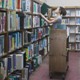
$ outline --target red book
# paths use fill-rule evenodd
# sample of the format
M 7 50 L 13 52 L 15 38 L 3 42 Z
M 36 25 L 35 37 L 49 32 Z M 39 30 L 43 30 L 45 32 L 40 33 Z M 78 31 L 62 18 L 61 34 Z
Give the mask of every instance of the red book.
M 21 0 L 17 0 L 17 9 L 19 9 L 20 11 L 21 7 Z

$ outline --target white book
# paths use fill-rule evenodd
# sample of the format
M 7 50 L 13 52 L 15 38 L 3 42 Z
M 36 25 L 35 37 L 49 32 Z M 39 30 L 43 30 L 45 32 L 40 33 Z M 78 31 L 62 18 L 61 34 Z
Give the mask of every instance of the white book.
M 24 58 L 22 53 L 20 54 L 16 54 L 16 69 L 19 69 L 20 70 L 24 68 Z

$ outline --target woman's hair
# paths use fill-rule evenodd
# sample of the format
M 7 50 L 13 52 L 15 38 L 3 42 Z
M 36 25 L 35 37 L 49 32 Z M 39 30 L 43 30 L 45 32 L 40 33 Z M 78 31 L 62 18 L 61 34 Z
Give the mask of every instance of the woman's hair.
M 66 11 L 65 8 L 61 7 L 60 8 L 60 15 L 61 13 L 63 17 L 64 16 L 66 15 Z

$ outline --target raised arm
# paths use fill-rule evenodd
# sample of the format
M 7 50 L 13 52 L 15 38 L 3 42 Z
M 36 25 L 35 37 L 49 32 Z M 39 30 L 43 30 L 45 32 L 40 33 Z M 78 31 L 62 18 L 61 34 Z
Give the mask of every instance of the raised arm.
M 40 16 L 50 24 L 51 23 L 53 23 L 57 21 L 57 19 L 55 18 L 50 19 L 52 20 L 48 20 L 44 15 L 40 13 Z

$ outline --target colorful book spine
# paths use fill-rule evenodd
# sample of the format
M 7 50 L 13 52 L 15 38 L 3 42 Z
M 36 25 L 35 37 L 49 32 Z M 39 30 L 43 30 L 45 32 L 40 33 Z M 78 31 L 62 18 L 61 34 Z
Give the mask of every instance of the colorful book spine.
M 33 27 L 32 26 L 32 19 L 31 15 L 26 15 L 24 19 L 24 29 L 29 28 Z
M 12 12 L 8 12 L 8 31 L 20 30 L 20 17 L 19 17 L 17 13 L 16 15 L 16 11 L 10 11 Z M 15 23 L 15 21 L 16 21 L 16 22 Z
M 37 13 L 36 14 L 41 12 L 41 8 L 40 4 L 38 4 L 35 2 L 33 2 L 33 13 Z
M 40 27 L 40 17 L 38 16 L 33 16 L 33 27 Z
M 4 35 L 1 35 L 0 38 L 0 55 L 1 57 L 4 53 Z
M 19 48 L 22 47 L 22 33 L 16 32 L 17 33 L 13 33 L 9 34 L 9 51 L 11 51 Z
M 22 0 L 22 4 L 21 2 L 22 6 L 22 11 L 31 12 L 31 0 Z
M 0 32 L 4 32 L 5 31 L 6 19 L 6 13 L 2 12 L 0 14 Z

